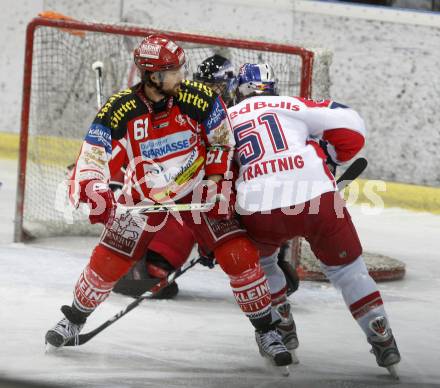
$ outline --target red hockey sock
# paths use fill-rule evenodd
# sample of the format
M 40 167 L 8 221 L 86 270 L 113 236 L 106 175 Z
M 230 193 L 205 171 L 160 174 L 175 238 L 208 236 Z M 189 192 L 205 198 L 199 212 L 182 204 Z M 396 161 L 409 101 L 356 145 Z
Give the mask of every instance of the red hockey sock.
M 267 280 L 260 266 L 259 265 L 251 269 L 247 270 L 238 276 L 230 276 L 231 281 L 230 283 L 236 300 L 240 308 L 246 315 L 257 330 L 262 330 L 267 329 L 271 322 L 271 297 Z
M 276 307 L 277 306 L 283 304 L 287 301 L 287 287 L 283 287 L 281 290 L 275 293 L 271 293 L 272 306 Z
M 75 286 L 74 293 L 74 299 L 73 306 L 80 311 L 86 313 L 92 313 L 96 307 L 108 297 L 113 287 L 116 282 L 105 282 L 88 264 L 81 274 Z

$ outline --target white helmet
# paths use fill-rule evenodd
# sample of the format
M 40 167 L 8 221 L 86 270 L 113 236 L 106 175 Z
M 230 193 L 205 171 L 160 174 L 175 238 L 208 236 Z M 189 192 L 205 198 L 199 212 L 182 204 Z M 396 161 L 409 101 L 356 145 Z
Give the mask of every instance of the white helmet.
M 267 63 L 257 64 L 251 64 L 247 63 L 242 65 L 239 72 L 238 81 L 238 90 L 241 98 L 245 98 L 252 95 L 278 95 L 277 85 L 278 81 L 271 66 Z

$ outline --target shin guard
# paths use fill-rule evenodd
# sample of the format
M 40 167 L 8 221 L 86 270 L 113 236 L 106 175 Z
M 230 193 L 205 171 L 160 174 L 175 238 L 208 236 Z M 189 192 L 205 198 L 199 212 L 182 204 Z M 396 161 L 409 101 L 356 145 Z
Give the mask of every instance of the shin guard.
M 75 286 L 73 306 L 81 312 L 88 314 L 94 311 L 95 308 L 108 297 L 113 287 L 116 282 L 105 282 L 88 264 L 81 274 Z
M 230 283 L 235 298 L 239 306 L 249 319 L 254 327 L 258 330 L 264 330 L 270 325 L 272 320 L 271 313 L 271 297 L 267 280 L 259 265 L 254 268 L 246 271 L 238 276 L 230 276 L 231 281 Z
M 372 319 L 382 316 L 386 317 L 386 314 L 381 296 L 376 284 L 369 274 L 361 255 L 356 260 L 349 264 L 341 266 L 330 267 L 322 265 L 323 270 L 333 285 L 337 288 L 341 290 L 344 300 L 354 318 L 367 336 L 371 335 L 371 330 L 368 325 Z
M 215 249 L 215 257 L 225 273 L 229 276 L 231 287 L 238 305 L 250 320 L 253 326 L 258 330 L 264 330 L 268 328 L 271 322 L 271 297 L 269 289 L 269 285 L 263 270 L 259 263 L 259 255 L 257 250 L 253 244 L 246 238 L 240 237 L 226 242 Z

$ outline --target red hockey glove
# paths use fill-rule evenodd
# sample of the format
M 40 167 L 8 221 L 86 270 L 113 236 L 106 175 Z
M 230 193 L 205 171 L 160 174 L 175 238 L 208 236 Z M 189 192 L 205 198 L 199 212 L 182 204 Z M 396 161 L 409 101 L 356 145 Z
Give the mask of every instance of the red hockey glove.
M 209 181 L 210 183 L 205 187 L 206 193 L 204 197 L 206 203 L 213 203 L 215 204 L 213 208 L 206 213 L 209 218 L 221 220 L 229 220 L 234 216 L 235 210 L 236 195 L 232 187 L 232 181 L 226 180 L 220 180 L 219 182 Z
M 100 181 L 87 180 L 80 183 L 81 188 L 80 195 L 80 201 L 88 204 L 90 208 L 89 220 L 91 224 L 101 223 L 106 226 L 110 226 L 114 220 L 116 208 L 116 203 L 113 192 L 111 190 L 108 185 Z

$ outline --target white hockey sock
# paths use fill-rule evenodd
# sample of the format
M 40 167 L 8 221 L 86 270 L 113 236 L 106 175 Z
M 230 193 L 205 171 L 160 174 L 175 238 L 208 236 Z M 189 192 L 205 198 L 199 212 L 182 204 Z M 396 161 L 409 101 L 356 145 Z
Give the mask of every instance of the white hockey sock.
M 272 322 L 278 321 L 281 318 L 278 311 L 277 312 L 276 306 L 285 303 L 287 299 L 287 286 L 285 276 L 282 270 L 278 265 L 278 255 L 279 249 L 270 256 L 262 257 L 260 259 L 260 264 L 266 276 L 269 286 L 271 297 L 271 301 L 272 307 L 271 312 L 272 318 Z
M 368 325 L 371 320 L 379 316 L 386 316 L 386 314 L 381 296 L 376 283 L 369 274 L 361 255 L 353 262 L 349 264 L 340 266 L 328 266 L 321 264 L 323 271 L 334 286 L 341 290 L 344 300 L 350 311 L 366 335 L 370 336 L 372 333 Z
M 278 258 L 277 258 L 279 250 L 278 250 L 270 256 L 260 258 L 260 264 L 264 271 L 269 285 L 270 291 L 272 298 L 272 304 L 276 305 L 281 303 L 286 300 L 286 281 L 284 273 L 278 265 Z

